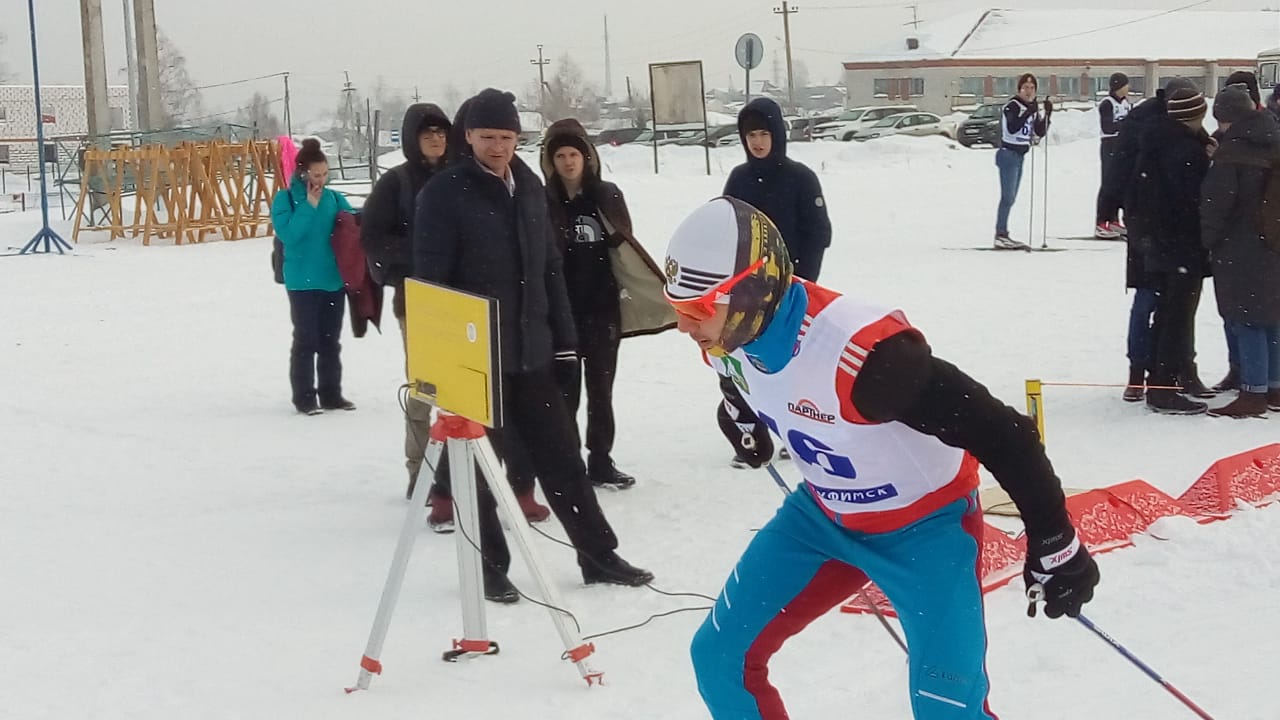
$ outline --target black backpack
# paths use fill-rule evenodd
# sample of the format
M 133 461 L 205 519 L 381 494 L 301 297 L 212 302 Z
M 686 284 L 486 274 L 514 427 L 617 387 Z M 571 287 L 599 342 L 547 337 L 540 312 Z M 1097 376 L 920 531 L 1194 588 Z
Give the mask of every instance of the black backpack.
M 284 258 L 284 249 L 283 244 L 278 237 L 273 236 L 273 244 L 271 256 L 271 264 L 275 282 L 278 284 L 284 284 L 283 268 Z M 289 200 L 291 206 L 291 210 L 296 210 L 296 204 L 289 189 L 287 187 L 283 192 Z

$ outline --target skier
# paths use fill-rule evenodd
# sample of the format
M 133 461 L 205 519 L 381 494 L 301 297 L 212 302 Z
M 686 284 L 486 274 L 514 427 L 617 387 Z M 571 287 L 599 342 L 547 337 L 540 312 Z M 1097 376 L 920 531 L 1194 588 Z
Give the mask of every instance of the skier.
M 1100 239 L 1118 239 L 1127 232 L 1119 220 L 1119 211 L 1122 199 L 1106 192 L 1108 188 L 1105 179 L 1118 151 L 1120 129 L 1132 107 L 1128 99 L 1129 79 L 1124 73 L 1116 72 L 1109 77 L 1109 94 L 1097 104 L 1101 132 L 1100 143 L 1101 177 L 1096 205 L 1096 223 L 1094 235 Z
M 1009 234 L 1008 223 L 1009 214 L 1018 194 L 1025 157 L 1034 142 L 1033 137 L 1043 138 L 1047 133 L 1053 108 L 1052 102 L 1048 98 L 1044 99 L 1042 115 L 1040 103 L 1036 101 L 1037 81 L 1032 73 L 1024 73 L 1018 79 L 1017 92 L 1006 104 L 1001 112 L 1002 144 L 996 153 L 995 160 L 998 170 L 1001 192 L 998 208 L 994 245 L 996 249 L 1026 250 L 1030 245 L 1012 239 Z
M 778 693 L 768 682 L 768 661 L 787 639 L 873 579 L 895 605 L 910 646 L 910 698 L 916 720 L 988 720 L 985 629 L 979 564 L 982 521 L 977 496 L 979 462 L 987 467 L 1014 500 L 1025 522 L 1028 546 L 1024 575 L 1031 598 L 1042 597 L 1048 617 L 1075 616 L 1091 598 L 1100 573 L 1067 516 L 1064 494 L 1031 420 L 993 398 L 981 384 L 936 356 L 899 310 L 878 307 L 794 277 L 782 238 L 765 214 L 734 198 L 717 198 L 693 212 L 675 231 L 666 256 L 667 296 L 679 318 L 678 329 L 691 336 L 732 385 L 718 411 L 721 427 L 737 451 L 758 467 L 770 461 L 773 449 L 769 429 L 784 439 L 805 479 L 744 552 L 690 648 L 699 690 L 716 720 L 776 720 L 788 717 Z M 761 421 L 735 424 L 733 416 L 749 407 Z

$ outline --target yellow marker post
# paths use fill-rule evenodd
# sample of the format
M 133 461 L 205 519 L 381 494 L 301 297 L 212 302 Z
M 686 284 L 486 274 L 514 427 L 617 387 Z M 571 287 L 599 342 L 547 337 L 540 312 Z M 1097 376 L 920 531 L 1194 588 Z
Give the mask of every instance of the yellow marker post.
M 502 419 L 500 356 L 497 300 L 411 279 L 405 281 L 407 352 L 411 395 L 417 399 L 490 428 L 501 427 Z
M 1028 415 L 1034 420 L 1042 445 L 1045 441 L 1045 426 L 1042 393 L 1042 381 L 1038 379 L 1029 379 L 1024 382 Z

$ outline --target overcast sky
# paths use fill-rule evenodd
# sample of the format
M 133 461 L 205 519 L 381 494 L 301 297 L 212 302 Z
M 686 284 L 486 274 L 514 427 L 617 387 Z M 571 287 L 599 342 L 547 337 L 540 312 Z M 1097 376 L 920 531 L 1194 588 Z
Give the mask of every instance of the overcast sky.
M 604 14 L 608 14 L 615 95 L 625 95 L 625 77 L 647 87 L 648 62 L 702 59 L 708 87 L 742 86 L 744 76 L 733 60 L 733 42 L 744 32 L 756 32 L 765 42 L 766 58 L 756 77 L 772 77 L 775 61 L 784 79 L 782 16 L 773 14 L 775 4 L 764 0 L 550 0 L 539 2 L 476 0 L 448 3 L 437 0 L 155 0 L 159 24 L 187 56 L 190 71 L 198 85 L 210 85 L 286 71 L 291 73 L 294 116 L 300 119 L 334 107 L 347 70 L 358 89 L 371 89 L 378 77 L 411 95 L 416 85 L 424 99 L 444 102 L 446 86 L 452 84 L 465 94 L 492 85 L 522 92 L 538 71 L 530 62 L 541 42 L 553 73 L 559 56 L 569 52 L 591 81 L 604 85 Z M 835 83 L 839 78 L 842 58 L 896 41 L 914 15 L 910 3 L 885 0 L 814 0 L 790 17 L 794 58 L 805 65 L 813 82 Z M 36 0 L 43 83 L 81 84 L 83 76 L 78 0 Z M 0 27 L 7 36 L 0 58 L 13 79 L 31 82 L 26 0 L 0 0 Z M 1024 8 L 1125 8 L 1167 10 L 1191 4 L 1195 0 L 1021 0 L 996 4 Z M 209 112 L 234 109 L 259 90 L 274 99 L 283 96 L 282 82 L 276 78 L 202 91 Z M 102 0 L 111 81 L 123 84 L 125 60 L 121 0 Z M 916 14 L 923 21 L 993 5 L 973 0 L 917 0 Z M 1280 0 L 1210 0 L 1198 10 L 1252 10 L 1280 6 Z

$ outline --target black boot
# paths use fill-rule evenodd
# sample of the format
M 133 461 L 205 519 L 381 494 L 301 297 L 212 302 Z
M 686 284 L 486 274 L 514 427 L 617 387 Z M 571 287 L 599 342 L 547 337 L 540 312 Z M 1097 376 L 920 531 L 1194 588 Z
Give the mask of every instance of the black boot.
M 1207 409 L 1207 404 L 1190 400 L 1173 390 L 1163 389 L 1147 389 L 1146 394 L 1146 403 L 1151 410 L 1165 414 L 1180 415 L 1193 415 L 1205 413 Z
M 1219 383 L 1212 387 L 1213 390 L 1220 393 L 1239 390 L 1239 370 L 1237 366 L 1231 365 L 1227 374 Z
M 1268 390 L 1267 396 L 1267 403 L 1270 411 L 1280 412 L 1280 389 L 1273 388 Z
M 1131 366 L 1129 372 L 1129 377 L 1127 385 L 1122 396 L 1124 401 L 1129 402 L 1137 402 L 1144 399 L 1145 379 L 1145 370 L 1140 367 Z
M 495 571 L 485 571 L 483 582 L 485 599 L 492 602 L 502 604 L 512 604 L 519 601 L 520 595 L 505 573 L 499 573 Z
M 1268 410 L 1268 393 L 1241 391 L 1235 400 L 1222 407 L 1209 410 L 1207 414 L 1217 417 L 1244 418 L 1265 418 Z
M 606 487 L 618 490 L 629 489 L 637 483 L 635 478 L 617 469 L 612 460 L 606 456 L 602 458 L 593 454 L 588 463 L 588 472 L 589 478 L 595 487 Z
M 1187 369 L 1179 375 L 1178 384 L 1181 389 L 1179 392 L 1190 397 L 1201 398 L 1209 398 L 1216 397 L 1218 391 L 1206 387 L 1199 377 L 1196 364 L 1193 362 L 1188 364 Z
M 654 579 L 654 575 L 649 571 L 632 566 L 612 551 L 608 551 L 605 555 L 593 558 L 589 557 L 580 558 L 580 563 L 584 582 L 589 585 L 600 583 L 605 583 L 636 587 L 646 585 Z

